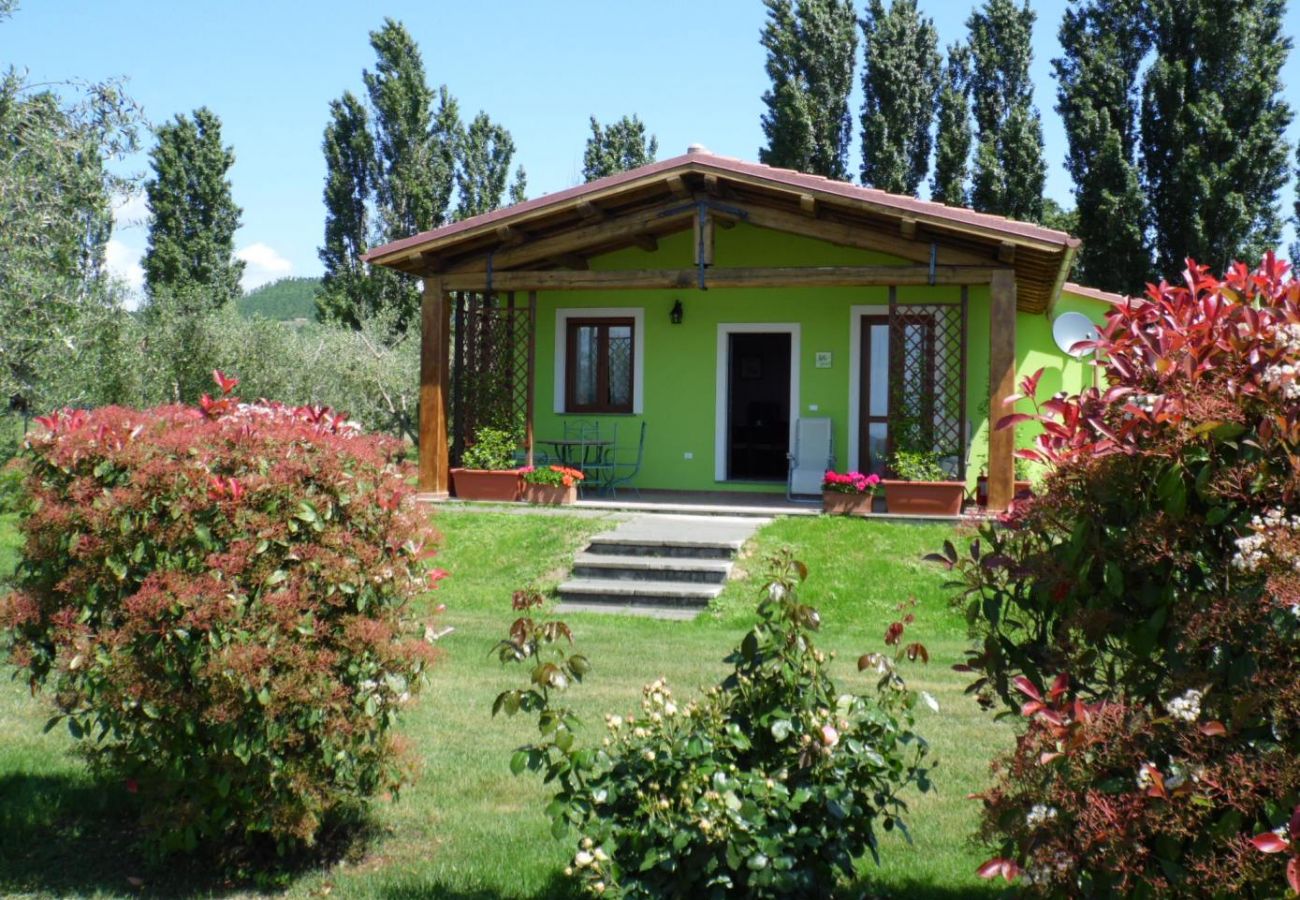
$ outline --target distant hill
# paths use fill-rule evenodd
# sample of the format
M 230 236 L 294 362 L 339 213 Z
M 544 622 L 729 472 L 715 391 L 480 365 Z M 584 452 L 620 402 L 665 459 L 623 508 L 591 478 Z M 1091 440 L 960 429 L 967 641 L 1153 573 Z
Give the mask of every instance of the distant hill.
M 237 301 L 239 312 L 246 317 L 260 316 L 269 320 L 290 321 L 298 319 L 315 320 L 316 314 L 314 297 L 320 285 L 320 279 L 312 277 L 290 277 L 266 284 L 249 292 Z

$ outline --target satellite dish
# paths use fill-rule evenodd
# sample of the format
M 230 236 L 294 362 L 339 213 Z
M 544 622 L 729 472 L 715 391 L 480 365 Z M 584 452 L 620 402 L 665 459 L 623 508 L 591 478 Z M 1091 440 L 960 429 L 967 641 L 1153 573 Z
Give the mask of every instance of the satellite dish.
M 1073 349 L 1078 342 L 1095 340 L 1099 336 L 1098 331 L 1092 320 L 1082 313 L 1072 311 L 1063 313 L 1054 320 L 1052 331 L 1054 340 L 1059 349 L 1072 357 L 1078 358 L 1090 355 L 1093 351 L 1088 348 Z

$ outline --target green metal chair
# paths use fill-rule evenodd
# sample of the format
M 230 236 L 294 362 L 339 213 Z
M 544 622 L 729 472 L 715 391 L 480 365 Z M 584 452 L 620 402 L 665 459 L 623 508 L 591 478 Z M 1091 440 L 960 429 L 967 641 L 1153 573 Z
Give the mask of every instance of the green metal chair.
M 616 498 L 619 486 L 629 487 L 640 500 L 639 490 L 632 482 L 639 473 L 643 462 L 647 427 L 647 423 L 643 420 L 640 425 L 639 438 L 634 457 L 625 461 L 620 458 L 619 448 L 615 445 L 606 464 L 600 467 L 604 476 L 600 485 L 600 492 Z M 630 451 L 630 447 L 625 449 Z

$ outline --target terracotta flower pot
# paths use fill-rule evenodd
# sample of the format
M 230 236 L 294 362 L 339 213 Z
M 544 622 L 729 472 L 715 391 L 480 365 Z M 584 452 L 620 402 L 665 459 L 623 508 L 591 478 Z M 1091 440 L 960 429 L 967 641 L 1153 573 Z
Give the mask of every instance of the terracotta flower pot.
M 577 498 L 577 485 L 567 486 L 561 485 L 534 484 L 525 482 L 523 486 L 523 500 L 528 503 L 542 505 L 567 505 L 575 503 Z
M 976 505 L 987 507 L 988 504 L 988 476 L 982 475 L 977 477 L 976 490 Z M 1032 483 L 1027 480 L 1016 480 L 1014 484 L 1013 495 L 1018 496 L 1023 492 L 1032 492 Z
M 873 495 L 864 493 L 846 493 L 835 491 L 823 490 L 823 511 L 829 515 L 867 516 L 871 514 Z
M 521 478 L 516 470 L 507 470 L 501 471 L 454 468 L 450 470 L 453 494 L 460 499 L 505 502 L 514 502 L 520 500 Z
M 883 480 L 887 512 L 895 514 L 956 516 L 960 514 L 965 494 L 965 483 L 953 481 L 934 482 Z

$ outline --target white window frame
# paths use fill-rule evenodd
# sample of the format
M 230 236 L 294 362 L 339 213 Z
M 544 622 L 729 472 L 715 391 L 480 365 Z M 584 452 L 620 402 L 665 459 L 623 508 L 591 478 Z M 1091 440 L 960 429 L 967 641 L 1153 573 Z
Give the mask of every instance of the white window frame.
M 632 415 L 643 415 L 643 393 L 645 354 L 644 350 L 645 334 L 645 307 L 557 308 L 556 313 L 556 325 L 554 345 L 554 372 L 553 409 L 555 413 L 565 415 L 626 415 L 626 413 L 570 413 L 566 406 L 568 319 L 573 318 L 633 318 L 633 358 Z
M 788 333 L 791 337 L 790 408 L 788 446 L 793 449 L 797 418 L 801 416 L 800 386 L 801 366 L 801 325 L 797 323 L 772 323 L 750 322 L 746 323 L 718 323 L 717 330 L 715 416 L 715 482 L 727 482 L 727 436 L 729 431 L 728 406 L 730 335 L 740 333 Z

